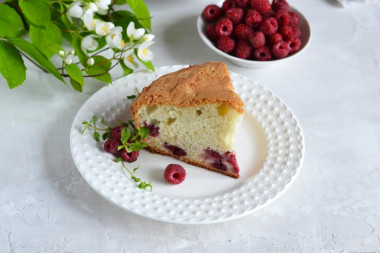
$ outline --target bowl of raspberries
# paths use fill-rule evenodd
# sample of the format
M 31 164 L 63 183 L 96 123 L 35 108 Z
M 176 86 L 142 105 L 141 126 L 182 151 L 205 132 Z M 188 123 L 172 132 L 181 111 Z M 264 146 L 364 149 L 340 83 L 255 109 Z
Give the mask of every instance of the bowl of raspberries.
M 289 5 L 286 0 L 273 0 L 271 4 L 269 0 L 225 0 L 217 4 L 211 3 L 204 8 L 198 19 L 197 24 L 198 31 L 200 36 L 207 46 L 226 58 L 231 62 L 237 65 L 248 68 L 264 68 L 293 57 L 300 54 L 306 47 L 310 39 L 310 27 L 305 17 L 297 10 Z

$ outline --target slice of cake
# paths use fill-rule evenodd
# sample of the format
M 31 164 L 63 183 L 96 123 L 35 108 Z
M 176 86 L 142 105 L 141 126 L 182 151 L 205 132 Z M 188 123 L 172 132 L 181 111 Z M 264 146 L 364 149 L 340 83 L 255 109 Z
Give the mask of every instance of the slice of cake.
M 143 89 L 131 106 L 132 115 L 138 128 L 144 126 L 149 127 L 150 133 L 147 142 L 149 151 L 177 158 L 185 162 L 236 178 L 239 178 L 239 169 L 234 149 L 234 139 L 235 133 L 241 121 L 244 111 L 244 103 L 234 91 L 226 64 L 218 62 L 209 62 L 188 67 L 161 77 Z

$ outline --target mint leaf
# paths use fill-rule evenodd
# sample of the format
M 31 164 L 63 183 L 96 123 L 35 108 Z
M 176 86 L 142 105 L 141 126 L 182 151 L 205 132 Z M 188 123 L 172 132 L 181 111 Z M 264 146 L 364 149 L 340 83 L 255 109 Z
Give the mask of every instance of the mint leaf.
M 27 19 L 29 21 L 33 24 L 39 26 L 45 26 L 49 24 L 50 22 L 50 11 L 49 6 L 46 0 L 20 0 L 19 5 L 23 13 Z
M 15 10 L 8 6 L 4 4 L 0 4 L 0 37 L 17 37 L 21 34 L 24 29 L 24 26 L 21 18 Z
M 94 139 L 98 142 L 100 141 L 100 136 L 99 132 L 95 131 L 93 134 Z
M 0 72 L 4 77 L 7 81 L 9 88 L 12 89 L 20 85 L 25 81 L 26 77 L 26 68 L 22 58 L 19 51 L 12 45 L 4 41 L 0 41 Z
M 117 163 L 123 160 L 121 159 L 123 158 L 118 158 L 113 162 Z
M 127 96 L 127 99 L 131 99 L 132 100 L 136 98 L 136 95 L 130 95 L 132 96 Z
M 110 73 L 108 73 L 109 70 L 111 66 L 111 61 L 106 58 L 102 56 L 94 56 L 94 65 L 86 67 L 85 71 L 89 76 L 95 75 L 97 75 L 92 78 L 94 78 L 101 81 L 109 83 L 112 83 L 112 79 Z
M 17 47 L 26 54 L 35 60 L 39 65 L 52 74 L 58 79 L 63 82 L 64 82 L 64 80 L 54 65 L 31 43 L 21 38 L 8 38 L 8 41 Z
M 65 64 L 65 69 L 68 75 L 75 81 L 75 85 L 76 87 L 73 86 L 73 88 L 81 92 L 84 85 L 84 79 L 83 74 L 81 70 L 76 64 L 73 63 L 69 65 Z M 73 85 L 72 81 L 71 84 Z M 79 85 L 80 87 L 77 86 Z
M 54 23 L 50 22 L 48 22 L 45 27 L 41 27 L 33 25 L 30 26 L 29 35 L 32 42 L 49 60 L 56 52 L 54 50 L 56 44 L 61 45 L 62 43 L 62 34 L 60 30 Z
M 104 140 L 108 139 L 108 138 L 110 134 L 110 132 L 107 132 L 102 135 L 102 139 Z
M 131 134 L 129 129 L 126 127 L 124 127 L 121 133 L 121 140 L 122 144 L 126 144 L 128 142 L 130 135 Z
M 139 135 L 140 134 L 142 140 L 146 138 L 149 134 L 150 133 L 149 128 L 145 127 L 141 127 L 139 131 Z
M 127 2 L 130 7 L 137 17 L 142 25 L 149 30 L 151 30 L 151 25 L 150 14 L 148 9 L 144 1 L 142 0 L 127 0 Z

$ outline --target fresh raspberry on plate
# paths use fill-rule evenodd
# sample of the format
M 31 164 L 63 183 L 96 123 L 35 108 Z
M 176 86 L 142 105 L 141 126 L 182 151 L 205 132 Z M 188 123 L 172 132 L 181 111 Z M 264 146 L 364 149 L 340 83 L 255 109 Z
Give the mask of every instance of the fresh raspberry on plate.
M 265 35 L 269 35 L 273 34 L 277 31 L 278 27 L 278 24 L 276 19 L 272 17 L 269 18 L 263 21 L 260 25 L 260 31 L 262 31 Z
M 268 39 L 269 45 L 273 45 L 277 43 L 278 42 L 283 41 L 283 38 L 281 34 L 277 32 L 273 34 L 268 36 Z
M 121 133 L 124 127 L 125 126 L 120 126 L 112 128 L 111 132 L 110 133 L 110 137 L 111 139 L 120 140 L 121 138 Z
M 236 5 L 242 8 L 247 8 L 250 4 L 250 0 L 235 0 Z
M 137 159 L 139 155 L 139 151 L 133 151 L 129 153 L 124 149 L 126 148 L 124 148 L 119 151 L 120 155 L 120 156 L 123 160 L 128 162 L 131 163 L 137 160 Z
M 261 48 L 255 50 L 253 55 L 255 60 L 264 61 L 268 61 L 272 59 L 271 53 L 268 47 L 265 46 Z
M 251 46 L 250 46 L 248 42 L 244 41 L 239 41 L 236 46 L 235 49 L 235 56 L 242 59 L 247 59 L 251 56 L 252 52 L 253 51 Z
M 245 24 L 250 27 L 252 28 L 256 28 L 262 21 L 262 17 L 260 13 L 256 10 L 249 9 L 246 14 L 245 17 Z
M 206 34 L 208 38 L 212 41 L 216 41 L 217 39 L 217 37 L 215 29 L 215 23 L 211 23 L 207 25 L 206 30 Z
M 203 12 L 203 16 L 202 14 L 203 19 L 209 22 L 210 22 L 214 21 L 218 19 L 221 13 L 221 9 L 216 5 L 213 4 L 211 5 L 206 6 Z
M 271 7 L 272 7 L 273 11 L 278 12 L 288 12 L 290 7 L 289 8 L 289 4 L 285 1 L 287 0 L 273 0 Z
M 250 4 L 252 9 L 256 9 L 257 10 L 261 13 L 271 12 L 271 5 L 269 1 L 270 0 L 251 0 Z
M 290 25 L 292 21 L 292 19 L 288 12 L 284 12 L 280 11 L 282 12 L 276 12 L 274 15 L 274 16 L 278 22 L 278 24 L 282 26 L 283 25 Z
M 288 53 L 292 54 L 298 51 L 299 51 L 299 50 L 301 46 L 301 40 L 298 38 L 293 37 L 291 38 L 287 41 L 287 42 L 290 52 Z
M 226 53 L 229 53 L 233 51 L 235 47 L 235 42 L 232 38 L 228 37 L 220 37 L 217 42 L 217 48 Z
M 230 36 L 233 30 L 233 24 L 231 20 L 227 18 L 221 18 L 216 22 L 215 29 L 216 33 L 218 37 L 226 36 Z
M 289 12 L 289 14 L 291 18 L 291 25 L 293 26 L 297 26 L 299 22 L 299 18 L 297 14 L 294 12 Z
M 288 43 L 281 41 L 282 42 L 277 42 L 277 43 L 273 45 L 272 50 L 273 55 L 277 58 L 279 59 L 284 58 L 287 56 L 288 56 L 289 52 L 290 52 Z
M 288 25 L 284 26 L 281 26 L 279 30 L 279 31 L 283 37 L 285 41 L 286 40 L 287 40 L 291 38 L 292 36 L 293 38 L 294 31 L 293 27 Z
M 230 19 L 234 25 L 238 24 L 242 21 L 244 13 L 243 14 L 243 9 L 237 7 L 233 7 L 233 8 L 228 9 L 225 13 L 226 18 Z
M 249 36 L 249 41 L 253 48 L 257 49 L 262 47 L 264 46 L 266 42 L 264 33 L 260 31 L 256 31 L 258 32 L 254 32 L 250 35 Z
M 225 11 L 236 6 L 234 0 L 225 0 L 222 5 L 222 9 L 225 13 Z
M 118 149 L 118 146 L 122 144 L 121 143 L 120 140 L 112 139 L 107 139 L 104 144 L 104 149 L 106 152 L 114 154 L 117 153 Z
M 186 175 L 186 171 L 185 170 L 181 165 L 175 164 L 169 164 L 166 168 L 164 173 L 164 177 L 168 183 L 169 182 L 171 184 L 178 184 L 182 183 L 185 179 Z
M 249 37 L 249 35 L 253 33 L 252 29 L 246 25 L 244 24 L 240 24 L 236 26 L 234 30 L 234 34 L 238 40 L 244 40 L 248 41 Z

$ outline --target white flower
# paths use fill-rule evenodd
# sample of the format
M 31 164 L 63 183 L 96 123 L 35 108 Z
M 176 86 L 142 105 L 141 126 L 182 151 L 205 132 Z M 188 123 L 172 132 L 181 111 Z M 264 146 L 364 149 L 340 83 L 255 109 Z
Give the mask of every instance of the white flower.
M 94 63 L 94 58 L 90 57 L 92 58 L 90 58 L 87 60 L 87 64 L 88 66 L 92 66 Z
M 92 51 L 97 49 L 98 47 L 98 43 L 94 38 L 99 36 L 93 35 L 86 35 L 88 36 L 84 37 L 81 43 L 81 48 L 83 52 L 86 52 L 87 50 Z
M 83 10 L 81 6 L 80 7 L 80 2 L 78 1 L 76 2 L 69 7 L 68 16 L 69 20 L 72 21 L 71 18 L 72 17 L 77 18 L 81 18 L 83 14 Z
M 109 10 L 109 5 L 111 4 L 111 0 L 96 0 L 95 3 L 96 7 L 97 5 L 98 10 L 96 12 L 102 15 L 103 15 L 107 14 L 108 8 Z
M 129 68 L 131 69 L 135 69 L 138 68 L 138 63 L 136 61 L 134 53 L 134 49 L 130 49 L 125 52 L 125 56 L 123 60 L 124 64 Z
M 96 24 L 96 26 L 95 30 L 98 35 L 103 36 L 107 35 L 109 34 L 111 29 L 115 27 L 113 23 L 111 22 L 100 22 Z
M 59 50 L 58 55 L 62 57 L 66 54 L 65 53 L 63 50 Z
M 145 62 L 150 61 L 153 59 L 153 53 L 147 48 L 153 44 L 155 43 L 153 42 L 143 42 L 138 48 L 138 52 L 137 54 L 140 59 Z
M 143 28 L 135 29 L 135 25 L 134 22 L 130 22 L 127 28 L 127 34 L 131 41 L 136 40 L 138 40 L 144 36 L 145 30 Z
M 65 61 L 64 59 L 65 64 L 70 65 L 72 63 L 72 59 L 70 57 L 66 57 Z
M 94 14 L 94 11 L 91 9 L 87 9 L 84 14 L 82 18 L 83 21 L 86 27 L 89 31 L 92 31 L 96 29 L 96 25 L 102 21 L 93 18 Z
M 144 42 L 149 42 L 153 40 L 155 36 L 152 34 L 145 34 L 142 39 Z
M 106 41 L 109 46 L 113 48 L 123 49 L 126 45 L 125 41 L 122 38 L 122 27 L 118 26 L 113 28 L 112 28 L 106 38 Z
M 97 12 L 98 10 L 98 8 L 95 3 L 91 2 L 91 4 L 90 2 L 88 6 L 93 12 Z

